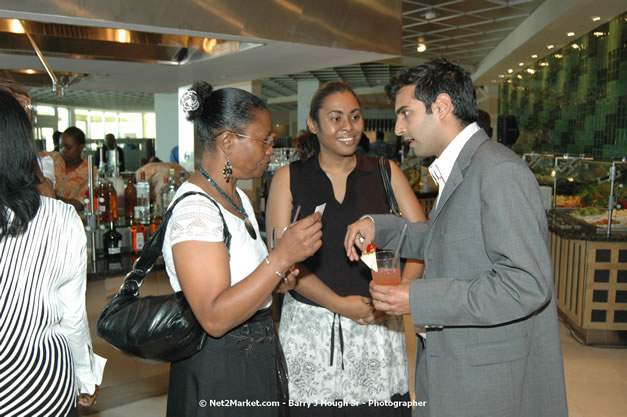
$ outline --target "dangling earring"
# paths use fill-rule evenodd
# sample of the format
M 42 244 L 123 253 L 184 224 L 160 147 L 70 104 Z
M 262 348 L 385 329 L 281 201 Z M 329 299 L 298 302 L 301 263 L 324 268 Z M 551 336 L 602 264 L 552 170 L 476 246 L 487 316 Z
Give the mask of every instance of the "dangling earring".
M 231 174 L 232 174 L 232 167 L 230 163 L 229 157 L 227 154 L 225 166 L 222 171 L 222 173 L 227 183 L 229 183 Z

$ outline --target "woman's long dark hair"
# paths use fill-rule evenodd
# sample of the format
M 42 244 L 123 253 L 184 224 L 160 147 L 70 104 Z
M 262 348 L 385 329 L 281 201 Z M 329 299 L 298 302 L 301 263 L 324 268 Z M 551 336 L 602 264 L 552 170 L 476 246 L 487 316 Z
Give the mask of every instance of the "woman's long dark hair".
M 18 101 L 6 90 L 0 88 L 0 238 L 5 235 L 18 236 L 24 232 L 28 224 L 34 217 L 40 207 L 40 195 L 36 188 L 40 182 L 36 174 L 35 166 L 37 159 L 32 135 L 31 124 L 27 114 Z M 9 209 L 14 215 L 13 219 L 9 222 Z

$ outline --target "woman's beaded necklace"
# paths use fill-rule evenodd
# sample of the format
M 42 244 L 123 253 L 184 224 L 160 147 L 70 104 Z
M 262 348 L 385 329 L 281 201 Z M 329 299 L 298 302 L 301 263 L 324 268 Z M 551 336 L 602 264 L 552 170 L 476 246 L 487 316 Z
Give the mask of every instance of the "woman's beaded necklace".
M 239 193 L 236 192 L 239 202 L 240 206 L 236 205 L 236 204 L 222 189 L 210 176 L 203 168 L 199 168 L 199 171 L 218 192 L 222 195 L 241 216 L 244 217 L 244 223 L 247 231 L 252 238 L 256 241 L 257 235 L 253 226 L 246 212 L 243 208 L 243 205 Z

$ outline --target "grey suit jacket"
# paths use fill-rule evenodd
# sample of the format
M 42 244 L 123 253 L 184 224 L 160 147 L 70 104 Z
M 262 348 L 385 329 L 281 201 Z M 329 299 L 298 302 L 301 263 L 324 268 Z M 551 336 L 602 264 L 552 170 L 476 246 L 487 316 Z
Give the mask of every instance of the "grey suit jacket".
M 437 205 L 432 211 L 428 222 L 410 223 L 402 252 L 403 257 L 425 259 L 424 278 L 410 284 L 410 302 L 413 321 L 417 327 L 428 327 L 425 350 L 419 352 L 416 376 L 417 400 L 426 399 L 429 407 L 414 408 L 414 415 L 428 415 L 432 417 L 495 416 L 555 417 L 568 415 L 557 313 L 553 292 L 552 265 L 548 248 L 548 228 L 538 186 L 532 173 L 515 153 L 488 138 L 481 129 L 470 138 L 458 157 Z M 378 247 L 395 247 L 403 226 L 408 220 L 388 215 L 374 215 L 376 234 L 374 242 Z

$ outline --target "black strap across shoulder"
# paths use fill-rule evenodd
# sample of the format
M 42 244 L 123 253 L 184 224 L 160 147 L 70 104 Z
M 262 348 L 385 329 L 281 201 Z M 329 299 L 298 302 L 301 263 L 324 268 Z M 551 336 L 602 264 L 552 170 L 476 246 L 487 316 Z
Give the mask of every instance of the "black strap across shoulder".
M 392 188 L 390 178 L 386 169 L 388 164 L 387 159 L 381 156 L 378 160 L 381 175 L 386 195 L 390 209 L 390 213 L 398 216 L 402 216 L 396 199 Z
M 192 195 L 200 195 L 206 198 L 214 204 L 217 209 L 223 224 L 223 240 L 227 248 L 230 248 L 231 235 L 228 229 L 222 213 L 217 203 L 206 193 L 194 191 L 190 191 L 183 194 L 174 201 L 168 209 L 164 216 L 163 220 L 155 232 L 149 239 L 145 245 L 140 256 L 134 264 L 132 269 L 126 276 L 124 281 L 118 293 L 125 294 L 137 294 L 145 276 L 150 272 L 162 252 L 162 248 L 168 222 L 176 205 L 185 198 Z

